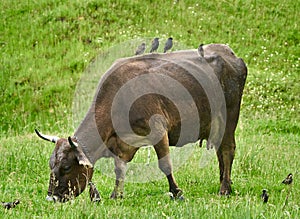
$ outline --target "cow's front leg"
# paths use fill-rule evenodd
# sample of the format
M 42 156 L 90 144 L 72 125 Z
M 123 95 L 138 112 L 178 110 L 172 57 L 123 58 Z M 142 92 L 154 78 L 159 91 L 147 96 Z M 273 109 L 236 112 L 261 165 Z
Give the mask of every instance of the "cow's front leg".
M 158 164 L 160 169 L 166 176 L 168 180 L 169 186 L 169 190 L 172 194 L 174 198 L 183 198 L 182 193 L 182 191 L 178 186 L 173 175 L 172 168 L 172 162 L 170 157 L 169 148 L 169 143 L 167 133 L 160 142 L 154 146 L 158 159 Z
M 123 160 L 116 156 L 114 160 L 115 166 L 115 173 L 116 177 L 115 186 L 113 191 L 110 197 L 110 198 L 115 199 L 119 198 L 123 198 L 124 186 L 125 176 L 127 168 L 127 162 Z
M 231 170 L 235 152 L 235 145 L 234 140 L 233 142 L 225 144 L 226 143 L 223 143 L 217 152 L 219 162 L 220 174 L 220 181 L 221 185 L 220 190 L 220 195 L 230 195 L 231 191 L 231 180 L 230 178 L 231 174 Z

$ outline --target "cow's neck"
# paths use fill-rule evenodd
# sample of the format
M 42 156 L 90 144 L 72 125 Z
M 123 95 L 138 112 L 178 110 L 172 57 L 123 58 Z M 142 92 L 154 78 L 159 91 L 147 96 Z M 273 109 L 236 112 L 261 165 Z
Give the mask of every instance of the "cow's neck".
M 92 106 L 84 119 L 79 126 L 74 135 L 83 151 L 93 165 L 94 165 L 99 158 L 104 157 L 108 157 L 109 153 L 102 141 L 97 128 L 95 118 L 94 107 Z

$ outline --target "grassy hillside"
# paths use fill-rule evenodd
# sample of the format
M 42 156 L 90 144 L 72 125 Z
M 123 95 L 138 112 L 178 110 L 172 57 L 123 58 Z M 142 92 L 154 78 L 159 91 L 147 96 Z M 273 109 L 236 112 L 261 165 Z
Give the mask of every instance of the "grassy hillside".
M 107 1 L 64 1 L 60 0 L 18 1 L 2 0 L 0 10 L 0 135 L 1 139 L 0 148 L 0 201 L 21 199 L 21 204 L 11 212 L 0 208 L 0 217 L 29 218 L 37 217 L 50 218 L 62 217 L 77 218 L 115 217 L 130 218 L 146 215 L 150 218 L 197 218 L 201 216 L 208 218 L 279 218 L 283 217 L 296 218 L 299 213 L 299 176 L 295 173 L 295 181 L 287 206 L 282 207 L 289 189 L 281 185 L 282 179 L 290 172 L 296 173 L 299 168 L 300 122 L 299 49 L 300 39 L 298 18 L 300 15 L 298 1 L 289 0 L 278 2 L 269 0 L 223 1 L 133 1 L 129 0 Z M 126 189 L 126 199 L 114 202 L 108 199 L 114 180 L 104 176 L 98 170 L 95 175 L 95 181 L 103 195 L 104 201 L 100 206 L 91 205 L 86 194 L 65 205 L 46 203 L 44 199 L 47 189 L 49 171 L 47 164 L 53 146 L 41 141 L 34 136 L 33 131 L 36 126 L 45 132 L 66 136 L 73 134 L 72 119 L 72 103 L 77 82 L 86 68 L 98 54 L 119 43 L 132 39 L 158 36 L 165 39 L 172 35 L 174 39 L 174 51 L 177 45 L 182 44 L 189 48 L 197 48 L 200 43 L 226 43 L 247 63 L 249 72 L 244 94 L 239 125 L 237 132 L 237 154 L 233 168 L 234 194 L 229 200 L 217 196 L 218 184 L 218 173 L 216 160 L 209 167 L 201 169 L 197 162 L 202 151 L 176 173 L 177 180 L 186 193 L 187 202 L 171 202 L 164 194 L 167 190 L 166 180 L 145 184 L 127 184 Z M 262 205 L 259 195 L 263 187 L 267 187 L 271 195 L 269 204 Z
M 56 130 L 65 125 L 62 119 L 69 116 L 75 86 L 83 71 L 95 56 L 101 51 L 119 42 L 138 37 L 164 37 L 173 36 L 174 40 L 190 47 L 198 48 L 199 43 L 225 43 L 230 45 L 239 56 L 244 58 L 249 67 L 249 76 L 244 99 L 245 109 L 251 114 L 272 113 L 278 115 L 287 108 L 291 109 L 284 117 L 294 118 L 297 105 L 299 101 L 297 81 L 299 73 L 299 27 L 296 19 L 299 14 L 295 1 L 289 1 L 282 3 L 276 3 L 272 1 L 239 1 L 211 3 L 207 1 L 200 3 L 189 1 L 142 2 L 136 1 L 54 1 L 42 0 L 35 3 L 30 3 L 23 1 L 2 1 L 1 15 L 1 33 L 0 37 L 1 49 L 1 96 L 0 101 L 1 135 L 27 133 L 31 133 L 33 128 L 42 124 L 51 130 Z

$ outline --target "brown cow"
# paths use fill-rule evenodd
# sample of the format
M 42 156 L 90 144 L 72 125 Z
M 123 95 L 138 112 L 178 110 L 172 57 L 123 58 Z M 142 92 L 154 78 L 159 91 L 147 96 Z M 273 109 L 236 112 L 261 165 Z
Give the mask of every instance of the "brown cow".
M 96 94 L 89 110 L 73 136 L 67 139 L 44 135 L 36 131 L 41 138 L 57 143 L 50 159 L 50 166 L 51 172 L 47 200 L 67 201 L 70 197 L 79 195 L 84 189 L 92 177 L 94 164 L 102 157 L 113 157 L 115 165 L 116 183 L 110 198 L 122 197 L 127 163 L 131 161 L 139 148 L 145 145 L 153 145 L 157 155 L 159 167 L 166 176 L 169 183 L 169 191 L 176 197 L 180 197 L 182 193 L 174 179 L 169 150 L 169 146 L 182 146 L 191 142 L 207 140 L 207 148 L 214 147 L 218 155 L 220 174 L 220 194 L 226 195 L 231 193 L 230 177 L 232 164 L 236 147 L 234 135 L 238 120 L 242 95 L 248 69 L 242 59 L 238 58 L 228 46 L 220 44 L 203 45 L 204 57 L 198 55 L 197 50 L 191 50 L 179 51 L 166 54 L 152 54 L 117 60 L 100 80 Z

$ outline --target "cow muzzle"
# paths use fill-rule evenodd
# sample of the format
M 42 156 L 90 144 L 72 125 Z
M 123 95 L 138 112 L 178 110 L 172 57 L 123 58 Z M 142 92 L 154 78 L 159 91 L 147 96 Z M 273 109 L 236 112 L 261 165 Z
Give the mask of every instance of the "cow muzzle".
M 47 195 L 46 198 L 47 201 L 56 202 L 60 200 L 59 197 L 54 195 L 54 196 Z

